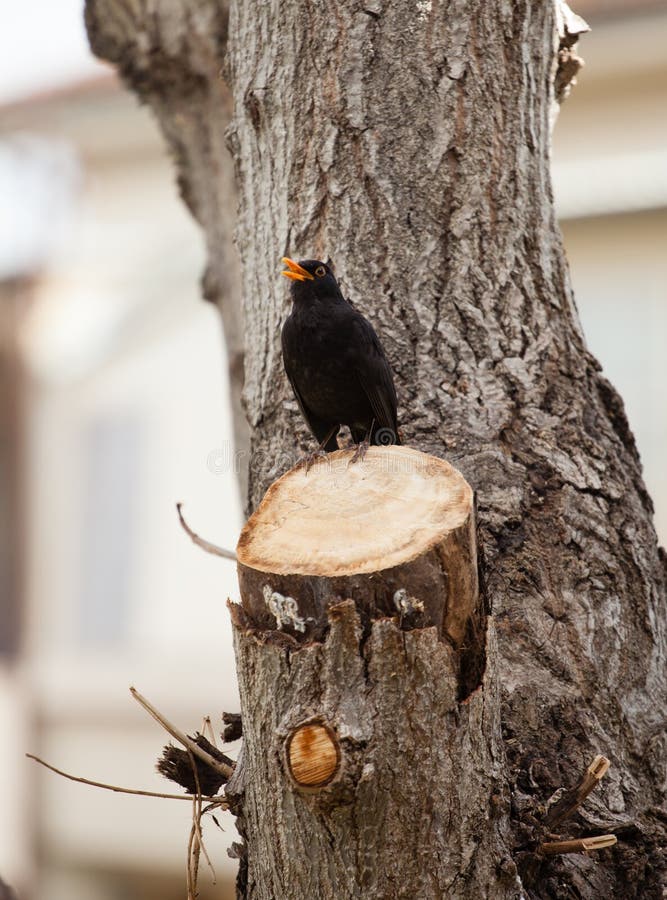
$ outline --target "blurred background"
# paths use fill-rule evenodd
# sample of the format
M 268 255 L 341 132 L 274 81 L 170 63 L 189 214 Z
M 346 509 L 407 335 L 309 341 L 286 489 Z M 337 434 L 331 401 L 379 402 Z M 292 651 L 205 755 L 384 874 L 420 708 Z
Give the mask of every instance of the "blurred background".
M 199 297 L 204 258 L 201 236 L 177 196 L 173 170 L 152 117 L 88 51 L 82 20 L 82 0 L 28 0 L 3 8 L 0 40 L 0 753 L 0 873 L 27 900 L 168 900 L 183 897 L 190 804 L 111 794 L 65 781 L 22 758 L 27 749 L 78 775 L 142 789 L 170 790 L 153 765 L 166 736 L 128 696 L 132 683 L 183 729 L 194 731 L 208 713 L 218 728 L 221 710 L 238 710 L 226 596 L 237 596 L 234 566 L 197 551 L 178 527 L 174 505 L 180 499 L 192 527 L 221 545 L 234 547 L 241 521 L 233 463 L 225 354 L 218 312 Z M 572 5 L 594 28 L 579 44 L 587 64 L 562 112 L 555 133 L 553 178 L 579 309 L 590 346 L 621 393 L 640 449 L 663 543 L 667 537 L 667 402 L 667 1 L 647 0 L 582 0 Z M 230 817 L 221 815 L 222 833 L 211 822 L 204 835 L 219 878 L 215 889 L 203 864 L 200 882 L 202 898 L 230 896 L 236 867 L 224 850 L 235 837 Z

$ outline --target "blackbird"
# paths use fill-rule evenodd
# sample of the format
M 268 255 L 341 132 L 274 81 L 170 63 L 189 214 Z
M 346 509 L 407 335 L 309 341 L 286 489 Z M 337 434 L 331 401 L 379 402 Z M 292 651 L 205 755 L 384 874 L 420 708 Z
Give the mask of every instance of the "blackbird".
M 397 425 L 397 399 L 391 370 L 380 342 L 372 326 L 344 297 L 330 268 L 320 260 L 303 260 L 298 263 L 288 258 L 282 258 L 287 270 L 280 273 L 291 280 L 292 310 L 282 329 L 282 351 L 285 370 L 305 420 L 320 445 L 320 450 L 331 451 L 338 449 L 336 437 L 341 425 L 347 425 L 358 448 L 353 459 L 362 458 L 369 444 L 400 444 Z

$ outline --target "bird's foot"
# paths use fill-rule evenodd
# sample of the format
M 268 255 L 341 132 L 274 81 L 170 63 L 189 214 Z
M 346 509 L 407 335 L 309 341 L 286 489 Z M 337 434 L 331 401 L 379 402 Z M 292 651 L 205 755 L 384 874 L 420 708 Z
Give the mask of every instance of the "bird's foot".
M 365 439 L 357 445 L 354 453 L 348 464 L 348 466 L 364 460 L 369 448 L 369 440 Z
M 322 458 L 326 458 L 327 454 L 321 447 L 316 450 L 308 453 L 296 463 L 296 467 L 298 468 L 305 467 L 305 474 L 307 475 L 310 469 L 317 460 Z

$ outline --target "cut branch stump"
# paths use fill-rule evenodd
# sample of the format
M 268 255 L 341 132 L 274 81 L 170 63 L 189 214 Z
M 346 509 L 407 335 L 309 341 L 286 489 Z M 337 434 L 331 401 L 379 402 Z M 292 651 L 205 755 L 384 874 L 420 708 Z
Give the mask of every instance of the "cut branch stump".
M 274 483 L 242 531 L 237 550 L 240 587 L 244 609 L 257 627 L 302 635 L 302 639 L 321 639 L 328 626 L 326 608 L 341 598 L 353 597 L 364 627 L 379 617 L 401 615 L 422 627 L 432 625 L 458 649 L 464 644 L 470 620 L 478 614 L 478 583 L 473 491 L 458 471 L 442 460 L 405 447 L 371 447 L 363 462 L 351 464 L 349 450 L 336 451 L 310 468 L 296 467 Z

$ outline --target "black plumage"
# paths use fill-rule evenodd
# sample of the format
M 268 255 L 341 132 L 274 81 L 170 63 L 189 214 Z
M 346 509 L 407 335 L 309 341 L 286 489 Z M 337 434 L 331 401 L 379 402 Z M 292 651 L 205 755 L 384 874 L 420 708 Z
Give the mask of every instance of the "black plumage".
M 294 261 L 284 257 L 287 268 L 282 274 L 291 279 L 292 310 L 282 329 L 282 350 L 285 369 L 304 418 L 321 446 L 328 451 L 337 449 L 336 435 L 341 425 L 349 426 L 355 444 L 360 444 L 366 440 L 373 444 L 400 444 L 397 425 L 397 399 L 391 370 L 380 342 L 372 326 L 343 296 L 333 273 L 326 264 L 318 260 Z

